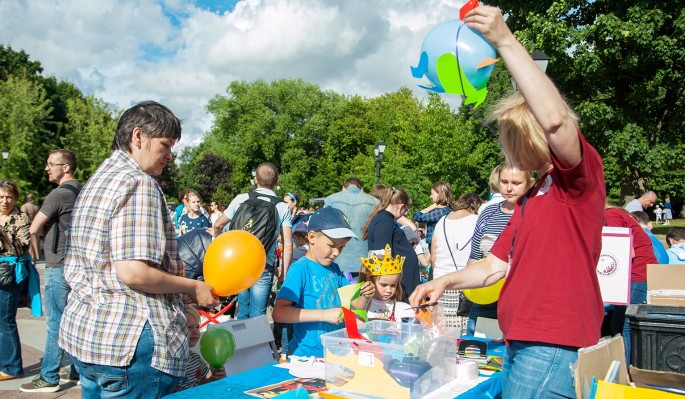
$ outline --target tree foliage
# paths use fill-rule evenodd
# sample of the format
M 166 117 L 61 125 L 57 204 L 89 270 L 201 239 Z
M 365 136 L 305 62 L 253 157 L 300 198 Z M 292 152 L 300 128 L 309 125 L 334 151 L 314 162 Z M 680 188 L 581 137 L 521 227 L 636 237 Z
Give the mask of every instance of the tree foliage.
M 113 113 L 103 101 L 92 97 L 85 97 L 72 83 L 59 80 L 52 76 L 43 77 L 40 62 L 31 60 L 27 53 L 0 45 L 0 146 L 10 149 L 10 155 L 2 172 L 3 176 L 16 181 L 22 193 L 32 192 L 40 198 L 46 195 L 54 186 L 48 182 L 43 165 L 50 150 L 66 148 L 75 152 L 78 161 L 77 178 L 84 182 L 109 154 L 116 123 Z
M 685 107 L 683 94 L 685 89 L 685 12 L 680 1 L 653 2 L 644 0 L 631 2 L 614 1 L 546 0 L 529 2 L 491 1 L 509 15 L 508 23 L 527 47 L 544 51 L 551 59 L 548 73 L 568 98 L 579 115 L 581 127 L 589 141 L 598 148 L 604 160 L 608 192 L 611 199 L 619 203 L 627 195 L 635 195 L 647 190 L 655 190 L 661 198 L 670 195 L 682 203 L 682 194 L 685 190 L 685 158 L 681 156 L 685 147 Z

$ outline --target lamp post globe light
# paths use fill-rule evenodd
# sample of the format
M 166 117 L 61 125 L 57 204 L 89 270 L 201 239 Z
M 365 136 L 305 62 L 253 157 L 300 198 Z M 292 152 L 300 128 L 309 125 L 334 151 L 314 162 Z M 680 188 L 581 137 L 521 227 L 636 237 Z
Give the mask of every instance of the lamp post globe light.
M 380 184 L 380 174 L 381 164 L 383 160 L 383 154 L 386 148 L 385 142 L 381 140 L 381 141 L 376 144 L 374 148 L 375 162 L 376 180 L 376 184 Z
M 6 166 L 8 157 L 9 157 L 10 151 L 7 147 L 4 147 L 0 152 L 2 156 L 2 167 Z
M 539 50 L 535 50 L 531 55 L 531 59 L 532 58 L 534 62 L 543 73 L 545 73 L 549 63 L 550 58 L 543 52 Z M 512 76 L 511 80 L 514 90 L 518 90 L 518 86 Z

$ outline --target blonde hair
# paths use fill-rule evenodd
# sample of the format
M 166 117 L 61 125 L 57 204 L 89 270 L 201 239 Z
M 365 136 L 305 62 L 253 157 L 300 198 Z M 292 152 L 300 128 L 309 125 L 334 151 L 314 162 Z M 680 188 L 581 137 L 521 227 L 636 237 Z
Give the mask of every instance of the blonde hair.
M 499 138 L 507 157 L 511 163 L 521 170 L 534 171 L 542 169 L 551 160 L 548 142 L 542 128 L 536 119 L 525 99 L 519 91 L 515 91 L 499 100 L 495 103 L 488 119 L 490 122 L 496 120 L 498 124 Z M 579 119 L 567 105 L 568 115 L 573 120 Z
M 500 172 L 502 168 L 501 164 L 495 167 L 492 171 L 490 175 L 488 183 L 489 185 L 489 191 L 492 193 L 499 193 L 499 178 Z
M 438 194 L 437 197 L 436 205 L 451 206 L 453 202 L 453 198 L 452 193 L 450 187 L 448 183 L 442 181 L 438 181 L 432 185 L 432 189 Z
M 369 281 L 375 283 L 376 277 L 369 274 L 368 269 L 363 265 L 362 265 L 359 272 L 358 281 L 362 282 Z M 404 291 L 401 282 L 401 273 L 398 274 L 399 277 L 395 294 L 392 299 L 399 301 L 403 300 Z
M 362 231 L 362 239 L 367 240 L 368 227 L 373 218 L 380 212 L 386 209 L 390 204 L 394 205 L 402 203 L 408 206 L 413 205 L 409 196 L 402 188 L 389 188 L 380 192 L 379 203 L 376 205 L 367 219 Z
M 185 313 L 187 320 L 190 316 L 196 320 L 197 324 L 199 324 L 201 320 L 201 317 L 199 313 L 195 307 L 190 304 L 186 304 L 185 307 Z

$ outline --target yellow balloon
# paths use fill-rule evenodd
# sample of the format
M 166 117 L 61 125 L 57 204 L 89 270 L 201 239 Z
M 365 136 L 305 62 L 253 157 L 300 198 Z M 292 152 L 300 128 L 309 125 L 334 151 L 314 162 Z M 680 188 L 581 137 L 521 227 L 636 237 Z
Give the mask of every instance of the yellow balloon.
M 262 275 L 266 262 L 266 252 L 261 242 L 255 236 L 248 232 L 240 230 L 233 230 L 222 234 L 212 241 L 206 251 L 203 264 L 205 282 L 212 286 L 217 296 L 230 296 L 250 288 Z
M 473 302 L 477 304 L 484 305 L 491 304 L 497 301 L 504 283 L 504 278 L 494 284 L 486 287 L 474 289 L 464 289 L 463 292 L 466 297 Z

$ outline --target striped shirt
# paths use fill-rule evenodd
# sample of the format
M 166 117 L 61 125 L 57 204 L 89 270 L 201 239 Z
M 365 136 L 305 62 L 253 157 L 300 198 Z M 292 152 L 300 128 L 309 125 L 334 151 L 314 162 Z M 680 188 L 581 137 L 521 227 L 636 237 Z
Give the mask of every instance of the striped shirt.
M 487 206 L 479 216 L 476 224 L 476 228 L 471 246 L 471 253 L 468 260 L 479 260 L 485 258 L 489 252 L 489 250 L 506 226 L 512 215 L 502 211 L 501 206 L 504 203 L 498 203 Z
M 117 261 L 137 260 L 145 262 L 150 266 L 175 275 L 183 276 L 183 266 L 178 255 L 174 227 L 163 193 L 155 180 L 141 169 L 129 154 L 116 150 L 99 167 L 83 188 L 74 207 L 66 248 L 65 277 L 72 290 L 62 317 L 59 336 L 59 345 L 82 362 L 109 366 L 124 367 L 131 363 L 139 338 L 146 323 L 150 324 L 154 339 L 154 348 L 151 366 L 160 371 L 176 376 L 184 376 L 188 351 L 187 334 L 181 296 L 177 294 L 148 294 L 132 289 L 120 281 L 113 264 Z

